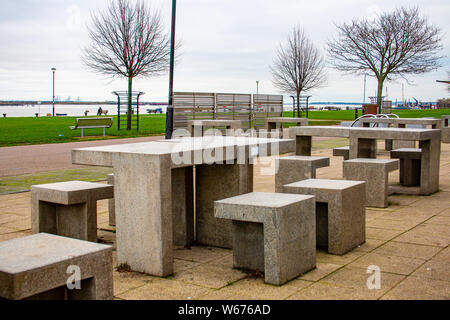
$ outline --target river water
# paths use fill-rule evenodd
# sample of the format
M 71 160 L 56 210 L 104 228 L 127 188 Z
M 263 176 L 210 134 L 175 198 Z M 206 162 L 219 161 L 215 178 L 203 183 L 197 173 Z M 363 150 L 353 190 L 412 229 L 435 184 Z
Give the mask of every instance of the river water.
M 65 114 L 68 116 L 84 116 L 85 110 L 89 111 L 87 116 L 95 116 L 99 107 L 100 107 L 104 110 L 108 110 L 108 115 L 117 115 L 117 106 L 113 105 L 81 105 L 59 104 L 55 103 L 55 114 Z M 0 117 L 2 117 L 4 113 L 8 117 L 35 117 L 36 113 L 40 116 L 45 116 L 52 113 L 53 105 L 36 105 L 14 106 L 5 106 L 0 106 Z M 159 107 L 155 106 L 150 106 L 146 105 L 144 106 L 140 106 L 140 114 L 147 114 L 147 109 L 155 109 Z M 352 109 L 356 107 L 361 108 L 361 104 L 357 106 L 353 105 L 349 106 L 341 105 L 334 105 L 331 107 L 337 107 L 340 109 L 345 109 L 349 108 Z M 325 104 L 323 105 L 310 105 L 311 109 L 309 110 L 316 110 L 325 108 L 331 105 Z M 284 105 L 284 111 L 292 111 L 292 105 Z M 166 106 L 161 106 L 164 114 L 166 110 Z
M 36 113 L 40 116 L 45 116 L 52 113 L 53 105 L 27 105 L 25 106 L 0 106 L 0 117 L 3 117 L 3 114 L 6 114 L 6 117 L 35 117 Z M 84 113 L 87 109 L 88 113 L 88 116 L 93 116 L 97 115 L 97 111 L 100 106 L 104 110 L 108 110 L 108 115 L 117 115 L 117 106 L 113 105 L 73 105 L 59 104 L 59 105 L 55 103 L 55 114 L 67 114 L 67 116 L 84 116 Z M 140 106 L 140 114 L 147 114 L 147 109 L 153 109 L 158 108 L 155 106 L 144 106 Z M 162 106 L 164 113 L 165 111 L 165 106 Z

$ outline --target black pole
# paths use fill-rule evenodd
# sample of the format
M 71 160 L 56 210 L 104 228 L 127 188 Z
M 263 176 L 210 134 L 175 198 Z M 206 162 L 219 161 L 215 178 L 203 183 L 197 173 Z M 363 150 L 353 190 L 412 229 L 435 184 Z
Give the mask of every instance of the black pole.
M 308 118 L 309 104 L 309 98 L 312 96 L 307 96 L 306 105 L 306 118 Z
M 52 113 L 54 118 L 55 114 L 55 73 L 56 69 L 54 68 L 52 68 L 53 76 L 53 98 L 52 102 L 53 108 L 52 107 L 53 111 Z
M 169 96 L 168 107 L 166 113 L 166 130 L 165 139 L 171 139 L 173 131 L 173 119 L 174 115 L 173 108 L 173 90 L 174 68 L 174 62 L 175 54 L 174 56 L 175 46 L 175 36 L 176 14 L 176 0 L 172 0 L 172 15 L 171 38 L 171 44 L 170 61 L 169 84 Z
M 295 97 L 293 96 L 289 96 L 292 98 L 293 102 L 293 116 L 295 119 Z

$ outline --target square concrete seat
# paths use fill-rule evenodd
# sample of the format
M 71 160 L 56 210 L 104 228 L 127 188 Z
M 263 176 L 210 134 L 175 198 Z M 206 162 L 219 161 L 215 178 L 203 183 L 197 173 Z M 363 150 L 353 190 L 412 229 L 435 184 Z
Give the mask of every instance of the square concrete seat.
M 283 189 L 285 193 L 309 195 L 314 195 L 316 202 L 316 242 L 318 247 L 326 250 L 330 253 L 340 255 L 344 254 L 361 244 L 365 242 L 365 182 L 361 181 L 335 180 L 321 179 L 309 179 L 285 185 Z
M 314 268 L 316 264 L 315 207 L 314 196 L 285 194 L 253 192 L 221 200 L 215 202 L 215 217 L 232 220 L 233 256 L 234 267 L 251 270 L 265 271 L 265 282 L 276 285 L 280 285 Z
M 43 233 L 1 242 L 0 243 L 0 299 L 18 300 L 27 299 L 37 300 L 56 299 L 79 299 L 83 300 L 94 299 L 101 300 L 113 298 L 113 279 L 112 250 L 111 246 Z
M 384 208 L 388 206 L 388 180 L 389 172 L 399 169 L 399 160 L 395 159 L 382 159 L 360 158 L 349 160 L 345 160 L 343 163 L 343 176 L 345 180 L 366 181 L 366 206 L 377 207 Z
M 114 226 L 116 225 L 115 212 L 115 200 L 116 199 L 112 198 L 108 200 L 108 204 L 109 220 L 109 224 L 110 226 Z M 113 186 L 114 184 L 114 174 L 108 174 L 107 178 L 107 182 L 108 184 Z
M 79 181 L 64 182 L 31 186 L 31 224 L 33 233 L 45 232 L 82 240 L 92 241 L 97 242 L 97 200 L 113 198 L 113 186 L 104 184 Z
M 276 166 L 277 170 L 275 176 L 275 192 L 282 192 L 283 185 L 297 181 L 309 179 L 316 178 L 316 168 L 328 167 L 330 164 L 330 159 L 327 157 L 305 156 L 288 156 L 284 157 L 276 158 Z
M 421 169 L 421 164 L 422 150 L 418 148 L 401 148 L 390 151 L 391 158 L 396 158 L 400 159 L 400 170 L 399 174 L 400 180 L 400 184 L 404 186 L 415 186 L 420 185 Z
M 333 156 L 340 156 L 344 157 L 344 160 L 348 160 L 349 159 L 350 149 L 349 151 L 349 146 L 345 146 L 343 147 L 339 147 L 333 148 Z

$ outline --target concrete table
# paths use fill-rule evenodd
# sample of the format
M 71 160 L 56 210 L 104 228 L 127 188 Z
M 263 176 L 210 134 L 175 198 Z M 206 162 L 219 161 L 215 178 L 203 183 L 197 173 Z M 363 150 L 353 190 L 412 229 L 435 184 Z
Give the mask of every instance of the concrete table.
M 383 128 L 346 127 L 328 126 L 316 126 L 312 127 L 291 127 L 289 132 L 291 138 L 296 138 L 296 154 L 299 155 L 311 156 L 311 144 L 313 136 L 330 137 L 344 137 L 350 139 L 350 159 L 361 158 L 376 158 L 376 147 L 377 139 L 407 140 L 414 141 L 419 141 L 419 146 L 422 150 L 421 167 L 421 180 L 419 188 L 396 188 L 391 191 L 401 193 L 427 195 L 437 192 L 439 189 L 439 175 L 441 130 L 437 129 Z
M 218 127 L 225 126 L 227 131 L 231 129 L 236 130 L 242 128 L 242 122 L 239 120 L 232 120 L 220 119 L 218 120 L 189 120 L 187 123 L 187 128 L 190 133 L 192 137 L 199 137 L 203 136 L 204 132 L 204 127 Z
M 281 123 L 281 131 L 282 129 L 282 124 L 285 123 L 295 123 L 299 126 L 308 126 L 308 120 L 307 118 L 303 118 L 283 117 L 274 117 L 270 118 L 266 118 L 265 129 L 269 132 L 277 129 L 277 125 Z
M 389 127 L 400 128 L 406 128 L 410 125 L 419 125 L 424 127 L 428 126 L 432 129 L 441 129 L 441 120 L 434 118 L 364 118 L 359 120 L 363 125 L 363 127 L 368 127 L 372 124 L 376 123 L 381 124 L 385 124 Z M 415 141 L 393 141 L 388 138 L 385 142 L 385 150 L 389 151 L 394 149 L 403 148 L 415 148 Z
M 173 244 L 181 245 L 192 244 L 194 237 L 193 167 L 195 166 L 196 214 L 196 241 L 206 245 L 228 248 L 232 248 L 231 222 L 214 218 L 214 201 L 223 199 L 253 191 L 253 159 L 259 156 L 270 156 L 294 151 L 295 145 L 293 140 L 270 139 L 224 136 L 187 137 L 178 139 L 77 149 L 72 151 L 72 163 L 77 164 L 114 167 L 114 192 L 117 233 L 116 231 L 118 264 L 128 263 L 132 270 L 159 276 L 166 276 L 173 273 Z

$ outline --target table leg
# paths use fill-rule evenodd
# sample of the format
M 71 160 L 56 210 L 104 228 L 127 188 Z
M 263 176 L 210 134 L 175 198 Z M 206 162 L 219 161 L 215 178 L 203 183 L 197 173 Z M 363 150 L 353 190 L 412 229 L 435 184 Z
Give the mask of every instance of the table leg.
M 275 129 L 277 128 L 277 123 L 273 122 L 268 122 L 266 128 L 268 132 L 270 132 Z
M 296 138 L 296 155 L 311 156 L 312 137 L 310 136 L 303 136 L 297 135 Z
M 376 158 L 377 148 L 377 140 L 375 139 L 357 138 L 350 138 L 350 159 L 361 158 Z
M 214 201 L 231 197 L 250 192 L 253 190 L 253 164 L 247 164 L 243 165 L 235 164 L 218 164 L 206 165 L 196 165 L 196 234 L 197 242 L 206 245 L 227 248 L 232 248 L 232 233 L 231 220 L 218 219 L 214 217 Z
M 440 158 L 440 150 L 441 148 L 440 139 L 434 139 L 430 140 L 419 141 L 419 146 L 422 150 L 421 167 L 420 189 L 420 193 L 424 195 L 428 195 L 439 191 L 439 180 Z
M 170 157 L 164 157 L 133 154 L 113 155 L 115 186 L 115 200 L 117 233 L 116 231 L 118 265 L 127 264 L 132 270 L 158 276 L 167 276 L 173 273 L 173 240 L 172 217 L 172 183 L 170 165 L 171 161 Z
M 179 246 L 188 246 L 193 244 L 194 240 L 194 211 L 193 194 L 194 190 L 193 185 L 193 166 L 188 167 L 178 168 L 172 169 L 172 202 L 173 224 L 173 244 Z

